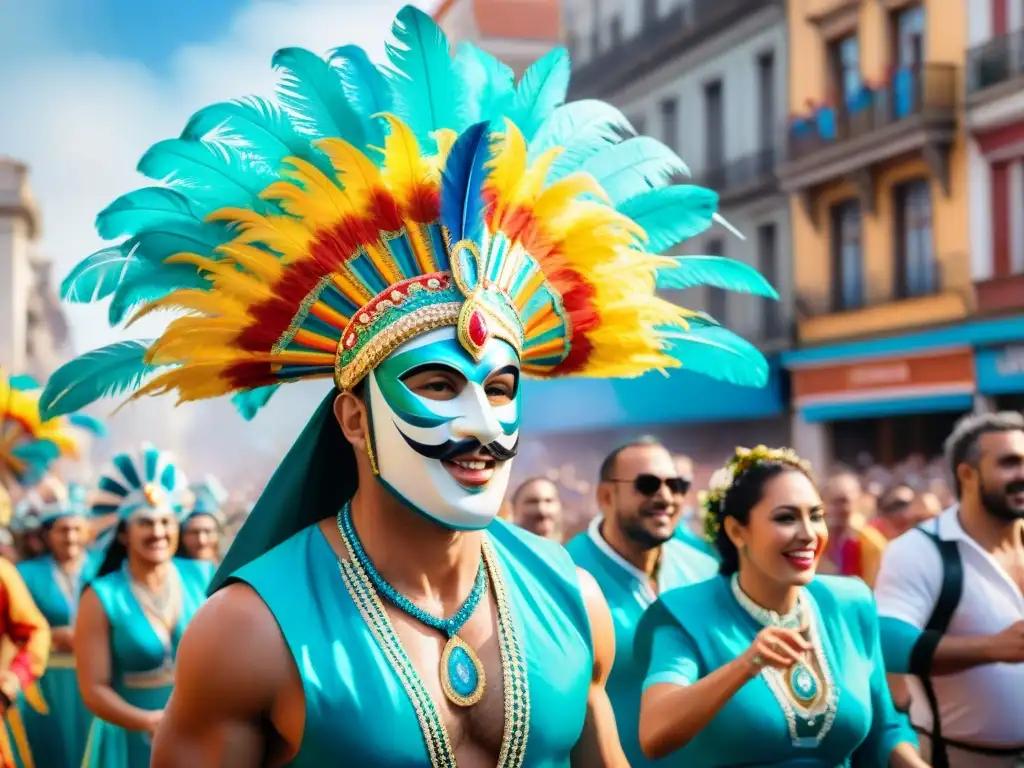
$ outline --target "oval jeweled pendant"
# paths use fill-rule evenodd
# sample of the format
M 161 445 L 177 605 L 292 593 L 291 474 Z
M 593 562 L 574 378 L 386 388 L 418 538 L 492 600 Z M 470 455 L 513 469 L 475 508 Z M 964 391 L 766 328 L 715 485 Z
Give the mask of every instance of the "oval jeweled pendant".
M 800 662 L 792 666 L 788 674 L 788 684 L 791 692 L 800 703 L 805 704 L 812 702 L 817 699 L 820 691 L 820 686 L 817 676 L 807 664 Z
M 445 645 L 440 662 L 440 678 L 445 696 L 454 704 L 461 707 L 473 706 L 480 701 L 485 691 L 486 681 L 482 664 L 472 648 L 456 636 L 452 636 Z

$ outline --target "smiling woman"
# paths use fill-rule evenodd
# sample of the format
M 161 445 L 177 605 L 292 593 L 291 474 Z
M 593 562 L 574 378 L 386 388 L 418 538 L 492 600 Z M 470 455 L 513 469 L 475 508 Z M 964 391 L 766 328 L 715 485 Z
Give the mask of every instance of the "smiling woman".
M 721 485 L 707 494 L 708 528 L 722 556 L 721 577 L 667 592 L 645 613 L 636 637 L 636 653 L 647 666 L 640 722 L 640 743 L 648 758 L 671 757 L 666 764 L 707 766 L 796 764 L 799 759 L 818 765 L 923 766 L 913 733 L 899 718 L 893 708 L 881 660 L 877 616 L 870 593 L 861 581 L 815 576 L 816 563 L 828 539 L 820 497 L 806 463 L 789 450 L 775 450 L 760 446 L 752 450 L 738 449 L 726 466 Z

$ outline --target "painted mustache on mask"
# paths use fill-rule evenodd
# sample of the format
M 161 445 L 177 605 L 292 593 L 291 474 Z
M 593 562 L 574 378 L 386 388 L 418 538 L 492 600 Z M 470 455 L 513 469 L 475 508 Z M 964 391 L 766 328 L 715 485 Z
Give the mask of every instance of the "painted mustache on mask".
M 512 448 L 506 448 L 497 442 L 483 445 L 475 437 L 457 441 L 449 440 L 437 445 L 424 444 L 414 440 L 399 429 L 399 432 L 410 447 L 425 458 L 441 461 L 450 461 L 478 450 L 499 462 L 508 461 L 515 457 L 518 451 L 518 438 Z

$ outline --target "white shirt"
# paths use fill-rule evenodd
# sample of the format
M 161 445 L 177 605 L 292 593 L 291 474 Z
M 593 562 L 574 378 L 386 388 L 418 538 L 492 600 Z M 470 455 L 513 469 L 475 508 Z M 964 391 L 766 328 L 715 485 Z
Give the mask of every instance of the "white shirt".
M 939 706 L 943 735 L 949 739 L 977 745 L 1014 747 L 1024 744 L 1024 664 L 984 664 L 957 674 L 931 678 Z M 953 636 L 978 636 L 995 634 L 1024 618 L 1024 597 L 1018 587 L 992 556 L 978 545 L 963 529 L 958 518 L 958 507 L 954 506 L 925 526 L 943 540 L 957 540 L 964 573 L 962 596 L 951 620 L 947 634 Z M 923 630 L 936 604 L 943 581 L 941 557 L 935 543 L 915 528 L 890 543 L 883 555 L 875 589 L 879 615 L 902 621 Z M 912 676 L 909 680 L 912 695 L 911 720 L 918 727 L 930 733 L 932 725 L 931 712 L 918 678 Z

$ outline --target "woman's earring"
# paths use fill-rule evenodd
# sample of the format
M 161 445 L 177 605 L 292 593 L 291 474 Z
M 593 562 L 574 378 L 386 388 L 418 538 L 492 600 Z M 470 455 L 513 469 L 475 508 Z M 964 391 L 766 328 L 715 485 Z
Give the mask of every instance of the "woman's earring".
M 744 543 L 740 549 L 740 552 L 743 558 L 749 558 L 749 553 L 747 545 Z

